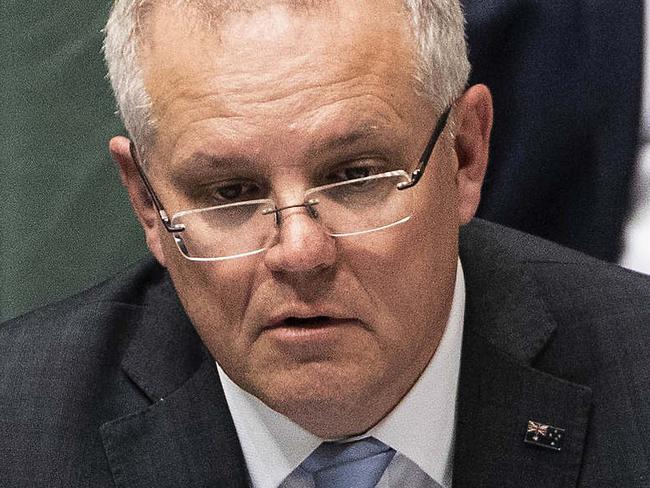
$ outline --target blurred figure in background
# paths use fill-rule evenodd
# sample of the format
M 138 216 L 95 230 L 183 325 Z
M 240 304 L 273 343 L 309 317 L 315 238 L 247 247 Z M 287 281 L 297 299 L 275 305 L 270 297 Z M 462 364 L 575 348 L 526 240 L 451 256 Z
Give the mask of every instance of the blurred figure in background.
M 650 109 L 642 69 L 644 62 L 644 6 L 641 0 L 622 2 L 611 0 L 584 1 L 550 0 L 465 0 L 473 82 L 486 83 L 493 92 L 496 110 L 490 161 L 479 216 L 547 238 L 597 257 L 648 272 L 650 268 L 646 235 L 650 232 L 650 224 L 647 209 L 649 179 L 644 146 L 650 125 Z

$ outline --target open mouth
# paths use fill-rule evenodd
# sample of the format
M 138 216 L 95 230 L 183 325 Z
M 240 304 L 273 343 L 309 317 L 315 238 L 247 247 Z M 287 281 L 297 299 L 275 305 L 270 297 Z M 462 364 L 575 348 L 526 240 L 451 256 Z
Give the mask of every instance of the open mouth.
M 309 353 L 306 357 L 313 358 L 310 354 L 314 353 L 313 347 L 317 346 L 319 356 L 330 347 L 341 344 L 341 340 L 362 325 L 357 319 L 320 315 L 308 316 L 310 317 L 289 316 L 279 317 L 271 322 L 263 331 L 266 337 L 275 342 L 276 346 L 290 348 L 285 351 L 291 354 L 296 353 L 295 347 L 302 351 L 305 347 Z
M 327 316 L 316 316 L 312 317 L 303 318 L 299 317 L 289 317 L 278 323 L 274 324 L 274 327 L 287 327 L 310 328 L 329 326 L 336 325 L 337 320 Z

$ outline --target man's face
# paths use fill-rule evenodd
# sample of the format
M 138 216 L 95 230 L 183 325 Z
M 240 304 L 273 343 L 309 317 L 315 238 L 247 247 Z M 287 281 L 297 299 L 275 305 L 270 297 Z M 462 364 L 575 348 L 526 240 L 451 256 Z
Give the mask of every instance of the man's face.
M 299 13 L 274 4 L 248 13 L 228 14 L 211 28 L 197 23 L 190 14 L 159 7 L 150 24 L 149 41 L 144 50 L 146 83 L 159 129 L 157 143 L 149 161 L 151 179 L 169 214 L 221 202 L 224 185 L 237 192 L 264 187 L 279 206 L 299 204 L 306 189 L 327 183 L 328 176 L 352 166 L 380 163 L 398 169 L 413 170 L 439 115 L 427 101 L 416 94 L 408 20 L 398 1 L 338 1 L 323 9 Z M 416 207 L 411 221 L 389 229 L 354 237 L 330 238 L 302 207 L 285 211 L 272 247 L 260 255 L 214 263 L 190 262 L 180 255 L 170 235 L 160 227 L 148 231 L 156 256 L 168 269 L 185 309 L 210 352 L 234 382 L 318 435 L 336 437 L 364 431 L 383 417 L 411 387 L 435 351 L 446 322 L 454 287 L 459 220 L 458 163 L 449 134 L 445 131 L 421 182 L 412 189 Z

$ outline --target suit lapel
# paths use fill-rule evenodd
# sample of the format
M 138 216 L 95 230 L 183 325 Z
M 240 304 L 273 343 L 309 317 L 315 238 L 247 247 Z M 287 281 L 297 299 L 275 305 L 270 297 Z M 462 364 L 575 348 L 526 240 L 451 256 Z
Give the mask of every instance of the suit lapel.
M 228 412 L 213 361 L 207 359 L 196 373 L 177 390 L 142 412 L 104 424 L 100 429 L 105 449 L 116 485 L 121 488 L 176 487 L 247 487 L 247 473 L 234 426 Z
M 165 281 L 148 300 L 153 306 L 144 305 L 141 317 L 122 362 L 123 370 L 153 403 L 147 409 L 106 423 L 99 429 L 116 486 L 121 488 L 152 487 L 248 487 L 246 467 L 236 433 L 219 380 L 214 361 L 204 347 L 178 301 L 169 281 Z
M 472 335 L 465 338 L 461 371 L 454 471 L 454 488 L 475 487 L 500 487 L 555 488 L 576 486 L 579 473 L 591 402 L 591 393 L 589 389 L 560 380 L 521 364 L 485 343 L 483 337 Z M 528 421 L 532 421 L 565 429 L 565 438 L 560 452 L 524 443 Z
M 474 223 L 464 228 L 461 243 L 461 259 L 464 264 L 467 298 L 459 391 L 453 488 L 474 487 L 568 487 L 577 485 L 591 402 L 590 389 L 549 375 L 530 366 L 536 355 L 544 348 L 557 326 L 547 312 L 525 263 L 506 263 L 502 255 L 497 255 L 497 246 L 484 237 L 492 233 L 497 241 L 500 235 L 492 228 L 474 232 L 484 224 Z M 562 450 L 556 451 L 524 443 L 528 420 L 565 429 Z

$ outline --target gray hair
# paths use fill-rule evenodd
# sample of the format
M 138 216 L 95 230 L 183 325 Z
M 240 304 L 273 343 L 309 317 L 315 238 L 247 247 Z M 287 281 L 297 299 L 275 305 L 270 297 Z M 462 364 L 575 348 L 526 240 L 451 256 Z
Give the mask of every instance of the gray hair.
M 403 0 L 405 8 L 411 19 L 411 28 L 416 43 L 415 64 L 415 75 L 419 93 L 432 101 L 437 111 L 441 112 L 460 96 L 467 83 L 470 70 L 465 39 L 463 14 L 459 0 Z M 104 53 L 110 81 L 116 98 L 119 115 L 131 137 L 144 154 L 151 148 L 155 140 L 156 124 L 152 117 L 151 100 L 145 89 L 143 68 L 137 57 L 141 43 L 143 19 L 153 6 L 154 0 L 116 0 L 105 28 Z M 225 8 L 234 2 L 211 0 L 164 0 L 204 10 L 208 7 Z M 288 4 L 302 4 L 306 1 L 289 0 Z M 320 1 L 310 0 L 309 4 L 317 5 Z

